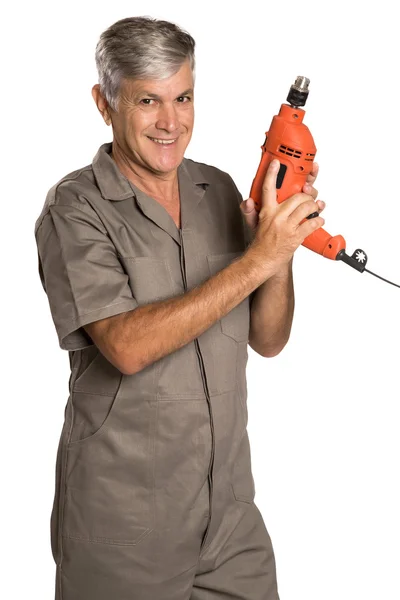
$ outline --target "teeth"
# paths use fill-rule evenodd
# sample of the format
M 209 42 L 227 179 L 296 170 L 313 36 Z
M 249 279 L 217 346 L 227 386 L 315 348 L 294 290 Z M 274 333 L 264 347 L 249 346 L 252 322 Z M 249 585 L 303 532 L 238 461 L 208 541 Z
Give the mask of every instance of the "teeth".
M 161 140 L 154 138 L 150 138 L 151 140 L 156 142 L 160 144 L 168 145 L 171 144 L 177 140 Z

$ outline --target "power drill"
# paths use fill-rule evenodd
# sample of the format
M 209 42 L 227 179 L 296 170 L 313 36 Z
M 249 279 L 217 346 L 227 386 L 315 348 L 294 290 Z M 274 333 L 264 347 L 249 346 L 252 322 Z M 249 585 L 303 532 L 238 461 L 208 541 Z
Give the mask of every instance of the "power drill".
M 277 178 L 277 201 L 280 203 L 296 193 L 300 193 L 311 171 L 316 152 L 316 147 L 312 136 L 308 128 L 303 122 L 305 111 L 300 107 L 305 105 L 309 92 L 309 78 L 298 76 L 289 91 L 287 98 L 288 104 L 282 104 L 278 115 L 274 116 L 269 129 L 266 133 L 265 142 L 261 147 L 262 151 L 261 161 L 251 187 L 250 196 L 254 201 L 257 212 L 261 210 L 262 187 L 266 172 L 271 161 L 276 158 L 280 163 L 280 169 Z M 367 259 L 366 253 L 358 248 L 351 257 L 346 254 L 346 240 L 340 235 L 332 236 L 321 227 L 304 239 L 302 245 L 327 258 L 334 260 L 342 260 L 360 272 L 364 271 Z M 307 217 L 309 219 L 319 215 L 317 211 Z

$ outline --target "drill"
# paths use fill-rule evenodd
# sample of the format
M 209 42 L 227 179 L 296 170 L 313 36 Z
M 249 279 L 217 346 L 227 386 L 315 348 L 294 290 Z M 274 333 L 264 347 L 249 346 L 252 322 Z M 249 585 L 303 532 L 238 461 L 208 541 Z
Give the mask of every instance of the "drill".
M 294 194 L 301 192 L 307 178 L 311 171 L 316 153 L 316 148 L 312 135 L 308 128 L 303 122 L 305 111 L 300 107 L 305 105 L 308 96 L 310 80 L 305 77 L 299 76 L 290 88 L 287 98 L 288 104 L 282 104 L 278 115 L 273 116 L 270 128 L 266 133 L 265 143 L 261 146 L 262 152 L 260 163 L 251 187 L 250 196 L 254 201 L 257 212 L 261 210 L 262 187 L 266 172 L 271 161 L 276 158 L 281 162 L 276 184 L 278 204 Z M 341 260 L 352 259 L 345 254 L 346 243 L 343 237 L 339 235 L 333 237 L 321 227 L 304 239 L 302 245 L 327 258 L 335 260 Z M 308 216 L 307 219 L 319 216 L 317 212 Z
M 260 163 L 251 187 L 250 196 L 254 201 L 256 211 L 260 212 L 262 205 L 262 185 L 270 162 L 275 158 L 279 160 L 280 166 L 276 181 L 277 197 L 277 202 L 280 203 L 296 193 L 300 193 L 311 171 L 316 152 L 316 147 L 312 136 L 307 126 L 303 122 L 305 111 L 300 107 L 305 105 L 309 91 L 309 79 L 300 75 L 290 88 L 287 98 L 288 104 L 282 104 L 278 115 L 273 116 L 270 128 L 266 133 L 265 142 L 261 147 L 262 153 Z M 400 285 L 382 277 L 366 268 L 367 256 L 365 252 L 359 248 L 350 257 L 346 252 L 346 243 L 342 235 L 332 236 L 321 227 L 304 239 L 302 245 L 327 258 L 344 262 L 361 273 L 365 271 L 396 287 Z M 308 216 L 307 219 L 318 216 L 318 211 Z

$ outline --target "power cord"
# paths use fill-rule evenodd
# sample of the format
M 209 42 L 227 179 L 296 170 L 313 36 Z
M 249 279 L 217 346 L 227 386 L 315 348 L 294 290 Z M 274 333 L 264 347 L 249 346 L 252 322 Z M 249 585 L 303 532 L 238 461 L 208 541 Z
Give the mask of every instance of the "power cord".
M 395 283 L 380 276 L 365 268 L 368 259 L 366 253 L 361 249 L 356 249 L 352 256 L 347 255 L 345 251 L 341 250 L 337 255 L 336 260 L 340 260 L 344 262 L 353 268 L 361 272 L 365 271 L 378 278 L 390 284 L 400 288 L 400 285 Z

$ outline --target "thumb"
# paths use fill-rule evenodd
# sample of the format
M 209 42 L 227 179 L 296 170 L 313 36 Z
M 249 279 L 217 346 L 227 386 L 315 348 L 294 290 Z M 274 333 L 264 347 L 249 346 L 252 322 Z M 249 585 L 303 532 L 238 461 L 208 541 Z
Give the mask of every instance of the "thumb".
M 268 213 L 274 213 L 276 209 L 277 204 L 276 181 L 280 166 L 280 162 L 276 159 L 273 159 L 269 165 L 263 182 L 262 191 L 262 209 L 266 209 Z
M 248 214 L 252 212 L 254 210 L 255 206 L 254 201 L 252 198 L 248 198 L 248 199 L 242 202 L 240 206 L 241 206 L 242 211 L 246 214 Z
M 258 213 L 255 209 L 254 199 L 250 198 L 245 201 L 241 202 L 240 206 L 244 219 L 251 230 L 255 231 L 258 223 Z

